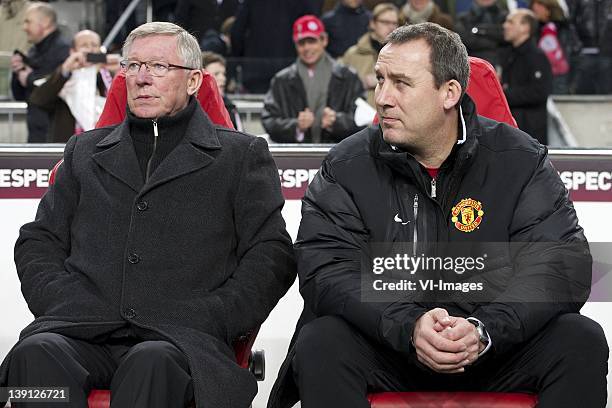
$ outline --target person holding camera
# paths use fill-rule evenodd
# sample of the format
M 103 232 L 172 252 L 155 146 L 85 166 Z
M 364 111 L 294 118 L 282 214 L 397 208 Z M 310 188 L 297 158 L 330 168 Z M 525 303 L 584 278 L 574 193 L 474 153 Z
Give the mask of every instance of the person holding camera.
M 47 135 L 49 124 L 49 113 L 41 108 L 30 104 L 30 97 L 37 80 L 52 72 L 69 56 L 70 43 L 64 39 L 57 27 L 57 16 L 55 11 L 48 3 L 34 2 L 26 9 L 23 25 L 23 29 L 27 36 L 29 42 L 34 44 L 25 55 L 17 50 L 11 58 L 11 69 L 12 73 L 11 88 L 13 96 L 15 100 L 28 102 L 27 120 L 28 136 L 28 143 L 43 143 L 47 141 Z
M 115 72 L 119 70 L 120 55 L 107 55 L 100 52 L 101 36 L 90 30 L 84 30 L 77 33 L 74 37 L 70 54 L 60 66 L 34 89 L 30 97 L 30 103 L 43 109 L 51 114 L 51 121 L 48 134 L 47 141 L 54 143 L 64 143 L 74 134 L 78 134 L 94 128 L 95 124 L 103 109 L 106 96 L 111 84 Z

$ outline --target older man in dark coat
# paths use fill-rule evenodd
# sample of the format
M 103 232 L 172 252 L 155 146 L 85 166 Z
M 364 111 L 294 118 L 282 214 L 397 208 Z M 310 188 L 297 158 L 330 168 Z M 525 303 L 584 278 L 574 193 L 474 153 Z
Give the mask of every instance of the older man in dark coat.
M 291 243 L 280 212 L 283 202 L 276 168 L 264 140 L 213 126 L 194 98 L 202 79 L 200 51 L 196 39 L 174 23 L 147 23 L 133 31 L 125 42 L 123 68 L 126 75 L 129 111 L 122 124 L 90 131 L 69 140 L 55 182 L 41 202 L 35 221 L 22 227 L 16 247 L 15 258 L 24 296 L 36 319 L 21 334 L 20 340 L 4 361 L 0 375 L 0 386 L 70 386 L 70 402 L 65 407 L 84 407 L 89 389 L 110 386 L 113 407 L 178 407 L 194 402 L 197 407 L 247 407 L 257 391 L 254 377 L 235 363 L 230 342 L 263 322 L 280 297 L 287 291 L 295 276 Z

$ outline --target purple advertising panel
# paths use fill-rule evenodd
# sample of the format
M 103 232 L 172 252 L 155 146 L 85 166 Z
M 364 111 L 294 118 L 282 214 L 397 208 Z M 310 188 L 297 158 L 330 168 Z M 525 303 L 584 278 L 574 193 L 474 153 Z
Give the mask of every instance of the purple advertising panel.
M 569 193 L 573 201 L 604 202 L 612 202 L 612 151 L 551 150 L 550 157 Z M 47 189 L 50 170 L 61 159 L 61 148 L 37 149 L 30 152 L 24 147 L 15 148 L 0 148 L 0 199 L 13 199 L 40 198 Z M 322 148 L 310 149 L 306 147 L 278 148 L 272 147 L 271 150 L 279 170 L 279 176 L 284 197 L 289 200 L 296 200 L 302 198 L 310 182 L 316 174 L 328 149 Z

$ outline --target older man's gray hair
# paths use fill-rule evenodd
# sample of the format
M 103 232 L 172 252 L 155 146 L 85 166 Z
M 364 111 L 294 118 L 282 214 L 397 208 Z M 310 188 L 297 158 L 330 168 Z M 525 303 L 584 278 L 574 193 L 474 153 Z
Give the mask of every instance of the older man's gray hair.
M 127 58 L 134 40 L 138 38 L 159 35 L 177 36 L 177 53 L 183 64 L 191 68 L 198 69 L 202 69 L 201 50 L 195 37 L 179 26 L 175 24 L 167 22 L 150 22 L 142 25 L 133 30 L 126 39 L 122 50 L 123 58 Z

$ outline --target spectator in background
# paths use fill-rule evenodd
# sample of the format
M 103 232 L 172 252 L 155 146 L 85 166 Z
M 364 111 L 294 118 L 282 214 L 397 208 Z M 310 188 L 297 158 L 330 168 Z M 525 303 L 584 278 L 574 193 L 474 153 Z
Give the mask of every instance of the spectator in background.
M 50 75 L 46 79 L 44 83 L 34 88 L 30 97 L 30 103 L 48 112 L 51 117 L 48 137 L 48 141 L 54 143 L 65 143 L 74 134 L 78 134 L 93 129 L 103 109 L 107 93 L 110 87 L 114 73 L 119 70 L 120 55 L 107 55 L 107 64 L 94 64 L 87 61 L 87 54 L 92 53 L 100 53 L 101 40 L 98 34 L 89 30 L 84 30 L 77 33 L 73 38 L 73 42 L 69 57 Z
M 572 51 L 572 28 L 566 18 L 564 13 L 557 0 L 532 0 L 531 4 L 531 8 L 539 22 L 539 34 L 538 45 L 544 52 L 550 63 L 553 75 L 553 94 L 567 94 L 569 89 L 569 73 L 570 69 L 569 58 Z
M 29 101 L 30 95 L 35 86 L 34 82 L 55 70 L 69 56 L 70 43 L 63 38 L 57 27 L 57 18 L 55 10 L 48 3 L 36 2 L 30 5 L 26 11 L 23 27 L 28 39 L 33 45 L 28 52 L 25 60 L 20 54 L 13 55 L 11 59 L 11 69 L 13 73 L 11 84 L 13 95 L 16 100 Z M 47 112 L 36 106 L 28 105 L 27 115 L 28 143 L 46 143 L 50 117 Z
M 571 19 L 575 27 L 578 38 L 582 44 L 580 55 L 575 65 L 576 71 L 576 77 L 575 92 L 579 94 L 607 94 L 612 93 L 612 0 L 568 0 Z
M 213 52 L 225 57 L 231 53 L 231 29 L 236 19 L 233 15 L 225 20 L 222 25 L 220 31 L 218 31 L 211 29 L 206 32 L 200 43 L 201 50 Z
M 178 0 L 174 14 L 176 22 L 196 37 L 199 43 L 210 29 L 219 32 L 223 22 L 228 18 L 236 14 L 239 4 L 239 0 Z
M 517 9 L 508 15 L 504 24 L 504 37 L 512 46 L 502 63 L 502 85 L 512 113 L 517 122 L 519 128 L 538 140 L 541 144 L 547 144 L 547 99 L 552 90 L 552 73 L 549 61 L 543 51 L 536 45 L 535 38 L 538 27 L 538 23 L 534 13 L 527 9 Z
M 453 31 L 453 18 L 448 14 L 442 12 L 437 4 L 435 4 L 433 0 L 408 0 L 401 9 L 401 18 L 403 23 L 408 24 L 414 24 L 426 22 L 430 22 L 438 24 L 443 27 Z
M 177 0 L 152 0 L 153 13 L 153 17 L 154 21 L 164 21 L 171 22 L 175 21 L 175 11 L 177 4 Z
M 238 75 L 238 86 L 243 88 L 242 91 L 253 93 L 263 93 L 267 91 L 270 80 L 277 71 L 291 64 L 295 57 L 295 49 L 291 39 L 293 22 L 301 16 L 308 14 L 316 14 L 315 7 L 310 0 L 244 0 L 239 6 L 236 16 L 236 20 L 231 31 L 232 56 L 241 57 L 240 71 L 242 76 Z
M 9 52 L 13 52 L 13 50 L 18 49 L 25 53 L 28 47 L 28 38 L 26 34 L 21 28 L 25 17 L 25 13 L 30 4 L 28 0 L 0 0 L 0 51 Z
M 343 55 L 346 50 L 357 42 L 362 35 L 367 32 L 372 13 L 362 5 L 362 0 L 339 0 L 335 8 L 323 15 L 322 21 L 327 31 L 329 37 L 327 51 L 333 58 L 337 58 Z
M 363 35 L 356 44 L 349 48 L 339 61 L 354 68 L 357 72 L 367 93 L 367 102 L 374 107 L 374 91 L 377 81 L 374 68 L 380 49 L 383 47 L 386 36 L 399 26 L 399 10 L 393 3 L 381 3 L 374 8 L 369 26 L 369 32 Z
M 264 110 L 262 116 L 263 126 L 273 141 L 281 143 L 335 143 L 354 133 L 358 129 L 354 120 L 355 100 L 363 95 L 363 87 L 356 73 L 347 67 L 334 61 L 324 50 L 329 40 L 323 24 L 316 16 L 306 15 L 295 21 L 293 28 L 293 40 L 299 57 L 295 63 L 276 74 L 272 80 L 264 101 Z
M 486 60 L 491 63 L 494 67 L 499 68 L 499 55 L 502 49 L 507 47 L 508 44 L 504 41 L 503 28 L 503 24 L 507 15 L 507 11 L 499 5 L 497 0 L 473 0 L 473 4 L 469 11 L 459 14 L 455 23 L 455 30 L 460 36 L 467 49 L 470 56 L 475 56 Z
M 224 104 L 230 116 L 230 118 L 235 129 L 239 131 L 244 131 L 240 117 L 236 107 L 230 99 L 226 96 L 225 91 L 227 81 L 226 72 L 226 60 L 219 54 L 212 52 L 202 52 L 202 67 L 211 74 L 215 79 L 219 92 L 223 99 Z

